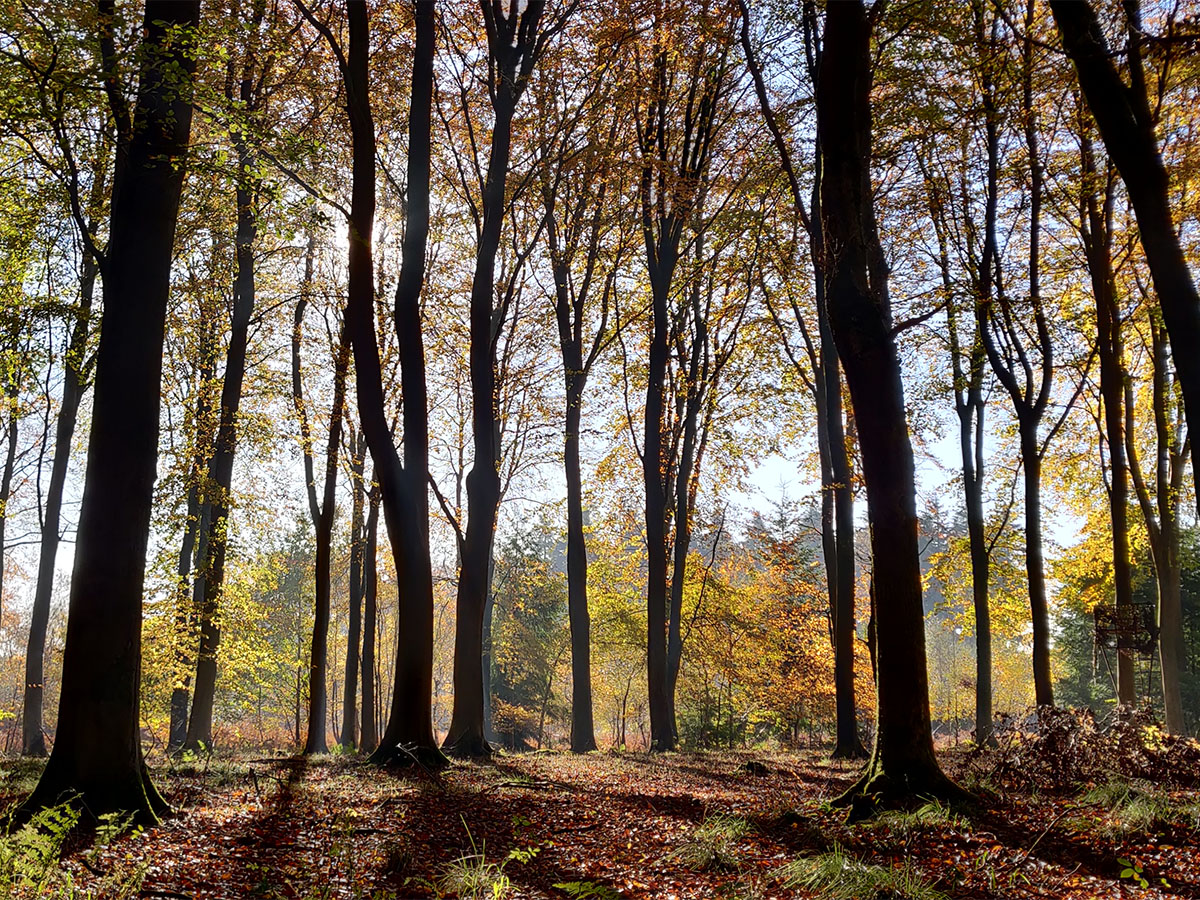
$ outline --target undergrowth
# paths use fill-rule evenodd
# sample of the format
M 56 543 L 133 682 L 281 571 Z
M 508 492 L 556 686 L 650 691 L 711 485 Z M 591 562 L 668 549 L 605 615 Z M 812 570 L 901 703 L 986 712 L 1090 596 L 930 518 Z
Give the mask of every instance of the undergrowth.
M 896 869 L 866 863 L 846 853 L 836 842 L 830 852 L 815 856 L 803 858 L 787 864 L 774 871 L 775 876 L 788 888 L 802 888 L 813 893 L 822 900 L 875 900 L 881 896 L 898 900 L 946 900 L 946 895 L 936 889 L 909 863 Z

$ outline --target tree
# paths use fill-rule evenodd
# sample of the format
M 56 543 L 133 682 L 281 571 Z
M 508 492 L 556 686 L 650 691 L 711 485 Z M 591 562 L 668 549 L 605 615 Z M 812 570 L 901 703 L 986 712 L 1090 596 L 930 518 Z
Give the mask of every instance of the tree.
M 1124 3 L 1129 81 L 1127 85 L 1118 71 L 1095 11 L 1087 0 L 1051 0 L 1050 5 L 1064 48 L 1074 64 L 1082 91 L 1093 116 L 1109 156 L 1122 177 L 1136 216 L 1142 244 L 1167 331 L 1174 347 L 1200 347 L 1200 298 L 1181 244 L 1169 202 L 1169 177 L 1160 152 L 1156 135 L 1157 115 L 1151 106 L 1143 57 L 1144 46 L 1149 38 L 1143 27 L 1138 0 Z M 1183 352 L 1175 362 L 1189 422 L 1200 422 L 1200 356 Z M 1200 489 L 1195 496 L 1200 510 Z M 1193 480 L 1200 478 L 1193 467 Z
M 97 359 L 92 424 L 71 588 L 57 737 L 51 756 L 35 789 L 22 807 L 21 818 L 58 802 L 65 792 L 75 792 L 90 816 L 127 811 L 144 823 L 154 823 L 168 808 L 150 781 L 141 751 L 139 710 L 141 602 L 151 506 L 156 469 L 162 351 L 175 225 L 183 182 L 192 113 L 189 93 L 195 65 L 188 43 L 201 13 L 198 0 L 148 0 L 144 14 L 137 100 L 131 112 L 115 75 L 114 3 L 100 0 L 100 36 L 109 102 L 117 125 L 117 155 L 106 262 L 103 269 L 104 307 Z
M 507 204 L 506 186 L 511 154 L 513 117 L 534 68 L 550 39 L 561 29 L 577 3 L 568 3 L 551 22 L 542 23 L 545 0 L 531 0 L 522 8 L 492 0 L 481 0 L 480 6 L 487 34 L 488 54 L 488 92 L 494 114 L 489 161 L 482 196 L 482 222 L 471 285 L 469 362 L 472 402 L 473 463 L 467 479 L 467 524 L 463 538 L 458 590 L 454 671 L 454 707 L 443 748 L 457 756 L 482 757 L 490 753 L 484 733 L 483 632 L 496 516 L 501 498 L 499 428 L 497 404 L 496 345 L 499 326 L 507 316 L 510 291 L 495 305 L 495 266 Z
M 874 748 L 865 773 L 840 799 L 853 804 L 865 797 L 891 802 L 914 795 L 956 798 L 964 793 L 942 773 L 933 751 L 924 642 L 922 590 L 915 501 L 915 472 L 887 284 L 887 272 L 878 238 L 870 176 L 871 142 L 871 36 L 879 6 L 868 12 L 861 2 L 832 3 L 826 14 L 825 43 L 817 90 L 818 131 L 823 159 L 822 201 L 829 314 L 855 412 L 868 498 L 877 634 L 877 730 Z
M 557 127 L 547 132 L 541 168 L 541 198 L 545 212 L 545 240 L 554 287 L 553 300 L 565 388 L 564 435 L 564 468 L 567 492 L 567 579 L 572 668 L 572 715 L 571 748 L 576 754 L 595 750 L 590 652 L 591 633 L 587 594 L 588 564 L 584 525 L 583 488 L 580 447 L 584 395 L 591 370 L 612 335 L 608 324 L 613 293 L 626 243 L 623 232 L 617 235 L 615 248 L 606 254 L 605 241 L 617 227 L 611 192 L 621 189 L 614 177 L 611 147 L 624 113 L 610 84 L 614 80 L 608 64 L 582 60 L 594 68 L 582 85 L 572 83 L 584 76 L 562 64 L 554 73 L 563 83 L 548 75 L 536 97 L 547 119 Z M 597 57 L 612 59 L 617 48 L 602 45 L 595 50 Z
M 195 591 L 200 640 L 196 660 L 195 688 L 184 748 L 195 750 L 212 748 L 212 714 L 217 672 L 216 658 L 220 640 L 218 614 L 226 564 L 233 469 L 238 440 L 238 417 L 246 372 L 249 331 L 256 303 L 255 260 L 259 190 L 258 159 L 250 143 L 247 122 L 240 122 L 229 129 L 236 154 L 235 195 L 237 218 L 235 241 L 235 272 L 231 326 L 221 391 L 218 428 L 199 498 L 201 527 L 198 541 Z M 256 42 L 266 11 L 266 0 L 255 0 L 246 28 L 250 43 L 246 49 L 239 78 L 232 58 L 228 64 L 225 100 L 234 107 L 233 84 L 238 84 L 237 109 L 250 116 L 260 107 L 263 74 L 257 56 Z
M 739 0 L 742 22 L 741 43 L 759 103 L 786 176 L 795 216 L 808 235 L 819 340 L 814 345 L 799 306 L 792 304 L 795 323 L 801 332 L 811 375 L 804 372 L 798 354 L 794 354 L 783 339 L 789 359 L 813 396 L 817 412 L 818 449 L 822 484 L 821 530 L 823 555 L 833 628 L 836 723 L 833 757 L 857 759 L 867 757 L 858 733 L 854 685 L 855 579 L 853 487 L 843 412 L 841 368 L 828 317 L 822 253 L 821 156 L 819 141 L 814 141 L 812 186 L 807 210 L 790 149 L 776 118 L 751 39 L 749 10 L 746 0 Z M 822 52 L 815 3 L 805 2 L 802 15 L 806 67 L 810 82 L 815 86 Z M 783 324 L 767 294 L 768 306 L 775 323 L 783 333 Z
M 670 582 L 668 525 L 671 513 L 671 458 L 666 426 L 667 391 L 671 344 L 670 298 L 684 234 L 702 197 L 701 185 L 709 166 L 722 98 L 729 89 L 730 30 L 721 28 L 722 13 L 711 12 L 695 25 L 699 51 L 692 60 L 680 63 L 676 43 L 686 39 L 678 21 L 668 18 L 660 7 L 651 24 L 651 46 L 635 54 L 635 73 L 640 94 L 634 111 L 640 172 L 638 194 L 650 292 L 650 331 L 643 442 L 640 451 L 645 492 L 645 523 L 647 550 L 647 668 L 652 750 L 674 750 L 676 741 L 668 643 Z M 675 68 L 679 63 L 686 67 L 682 73 Z

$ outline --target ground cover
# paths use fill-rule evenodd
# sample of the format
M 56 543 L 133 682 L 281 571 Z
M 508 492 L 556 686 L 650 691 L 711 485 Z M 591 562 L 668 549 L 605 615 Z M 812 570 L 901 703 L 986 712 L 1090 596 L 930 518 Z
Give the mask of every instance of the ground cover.
M 1200 793 L 1111 772 L 1106 778 L 1059 790 L 1015 786 L 1004 751 L 981 754 L 949 751 L 943 764 L 987 799 L 978 809 L 955 810 L 929 802 L 852 825 L 828 802 L 854 778 L 855 766 L 830 762 L 821 753 L 561 754 L 498 755 L 490 764 L 456 764 L 437 777 L 423 772 L 389 773 L 337 755 L 316 760 L 260 758 L 193 760 L 154 773 L 178 814 L 158 828 L 88 848 L 85 838 L 70 837 L 63 860 L 40 885 L 3 889 L 12 895 L 190 898 L 261 898 L 265 900 L 416 897 L 541 898 L 865 898 L 1200 897 Z M 27 763 L 5 762 L 1 769 L 9 799 L 17 799 L 36 771 Z M 21 881 L 19 854 L 10 883 Z M 3 859 L 15 857 L 9 837 Z

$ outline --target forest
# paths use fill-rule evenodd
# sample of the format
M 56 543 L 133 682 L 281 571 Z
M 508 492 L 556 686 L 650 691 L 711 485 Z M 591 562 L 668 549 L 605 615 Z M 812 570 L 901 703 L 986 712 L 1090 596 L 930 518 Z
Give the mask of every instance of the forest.
M 0 808 L 0 898 L 395 900 L 406 898 L 957 900 L 967 898 L 1200 897 L 1200 496 L 1188 428 L 1200 405 L 1200 6 L 1189 0 L 173 0 L 10 0 L 0 3 Z

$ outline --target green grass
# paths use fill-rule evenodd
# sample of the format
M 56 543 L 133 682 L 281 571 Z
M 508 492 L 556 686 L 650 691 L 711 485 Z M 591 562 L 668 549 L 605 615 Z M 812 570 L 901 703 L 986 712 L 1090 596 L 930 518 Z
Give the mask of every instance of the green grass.
M 908 863 L 899 868 L 889 868 L 865 863 L 846 853 L 836 842 L 830 852 L 797 860 L 775 870 L 775 877 L 787 887 L 805 889 L 823 900 L 874 900 L 885 897 L 895 900 L 946 900 L 946 896 L 929 884 L 917 870 Z
M 737 868 L 739 853 L 738 843 L 750 830 L 750 824 L 742 818 L 724 814 L 719 814 L 708 817 L 687 836 L 677 849 L 670 854 L 671 858 L 696 871 L 729 870 Z

